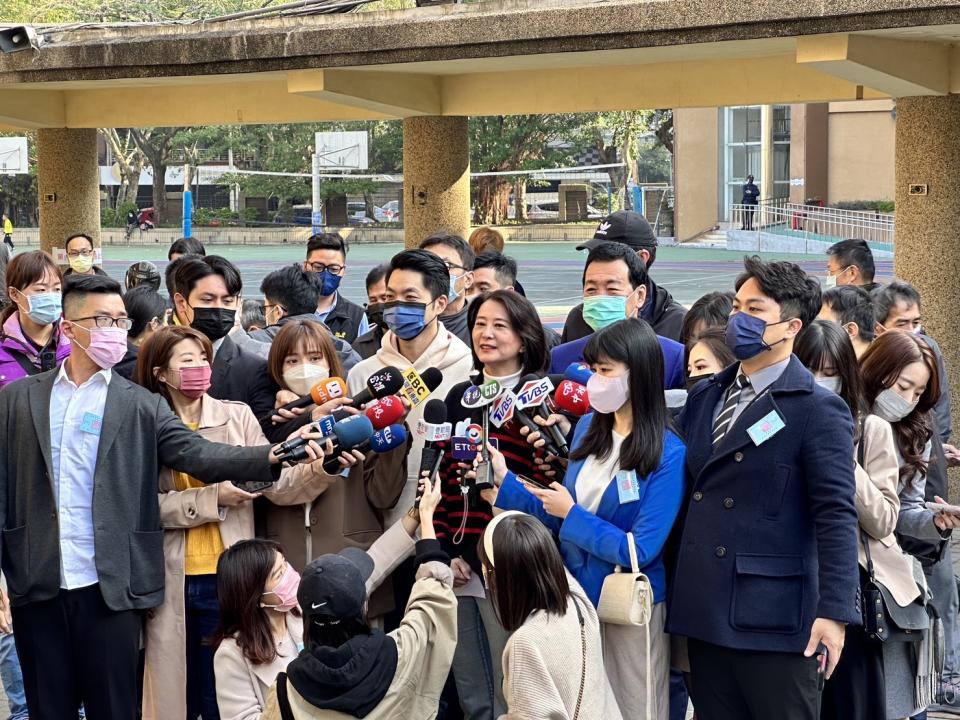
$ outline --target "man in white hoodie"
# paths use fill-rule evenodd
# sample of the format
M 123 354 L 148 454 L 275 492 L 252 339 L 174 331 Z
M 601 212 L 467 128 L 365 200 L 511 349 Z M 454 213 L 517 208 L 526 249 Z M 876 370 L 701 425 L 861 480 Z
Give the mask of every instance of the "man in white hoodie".
M 447 330 L 439 319 L 447 307 L 450 275 L 446 265 L 438 256 L 424 250 L 406 250 L 393 257 L 386 278 L 388 301 L 384 304 L 383 318 L 388 329 L 376 354 L 358 363 L 348 374 L 347 383 L 350 396 L 354 396 L 364 388 L 368 377 L 385 367 L 394 366 L 402 371 L 412 367 L 421 375 L 427 368 L 436 367 L 443 375 L 442 383 L 433 391 L 433 397 L 444 398 L 452 387 L 469 379 L 472 368 L 472 357 L 468 346 Z M 384 525 L 388 528 L 412 505 L 415 497 L 424 439 L 414 433 L 407 457 L 406 475 L 396 477 L 398 498 L 392 509 L 385 510 Z M 409 429 L 415 429 L 422 416 L 425 403 L 421 403 L 409 412 L 406 421 Z M 402 447 L 393 452 L 405 452 L 407 448 Z

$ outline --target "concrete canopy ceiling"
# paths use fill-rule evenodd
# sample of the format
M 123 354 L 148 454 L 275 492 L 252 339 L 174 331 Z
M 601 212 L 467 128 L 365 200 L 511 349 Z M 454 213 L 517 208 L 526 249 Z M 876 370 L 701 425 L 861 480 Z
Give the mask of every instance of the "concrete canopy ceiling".
M 20 128 L 191 125 L 393 118 L 414 116 L 576 112 L 645 108 L 834 101 L 960 92 L 960 59 L 953 45 L 960 40 L 960 3 L 931 0 L 784 0 L 755 6 L 739 3 L 704 3 L 699 0 L 491 0 L 482 3 L 390 12 L 208 24 L 144 25 L 82 29 L 45 29 L 47 42 L 38 51 L 0 55 L 0 125 Z

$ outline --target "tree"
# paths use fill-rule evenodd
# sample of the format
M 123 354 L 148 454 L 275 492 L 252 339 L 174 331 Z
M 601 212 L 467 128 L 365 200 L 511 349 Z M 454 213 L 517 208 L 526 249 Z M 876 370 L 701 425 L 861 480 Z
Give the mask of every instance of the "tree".
M 133 139 L 132 133 L 128 130 L 111 128 L 100 128 L 99 132 L 109 145 L 120 173 L 120 183 L 114 208 L 118 209 L 126 203 L 136 203 L 139 187 L 140 175 L 146 160 L 142 151 Z
M 131 129 L 130 132 L 137 146 L 146 158 L 152 170 L 152 192 L 155 221 L 158 224 L 166 219 L 167 209 L 167 198 L 165 180 L 170 154 L 174 144 L 174 139 L 181 128 L 147 128 L 145 129 Z
M 512 170 L 526 170 L 549 167 L 568 157 L 569 149 L 558 142 L 572 134 L 578 115 L 516 115 L 509 116 L 470 117 L 471 165 L 474 172 L 504 172 Z M 479 224 L 498 224 L 507 220 L 510 190 L 519 176 L 503 175 L 488 175 L 477 178 L 475 182 L 475 222 Z

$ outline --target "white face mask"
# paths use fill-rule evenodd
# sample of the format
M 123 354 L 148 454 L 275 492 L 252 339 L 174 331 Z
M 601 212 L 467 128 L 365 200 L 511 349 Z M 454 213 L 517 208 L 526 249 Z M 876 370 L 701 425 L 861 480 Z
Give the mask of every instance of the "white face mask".
M 284 382 L 290 390 L 300 396 L 304 396 L 308 395 L 315 384 L 329 378 L 329 368 L 325 365 L 318 365 L 310 363 L 303 363 L 283 372 L 283 378 Z
M 906 400 L 891 388 L 887 388 L 878 395 L 874 403 L 873 409 L 873 413 L 890 423 L 898 422 L 910 414 L 915 408 L 917 403 Z
M 841 381 L 839 376 L 834 376 L 832 377 L 816 377 L 815 379 L 817 384 L 835 394 L 838 394 L 841 386 Z

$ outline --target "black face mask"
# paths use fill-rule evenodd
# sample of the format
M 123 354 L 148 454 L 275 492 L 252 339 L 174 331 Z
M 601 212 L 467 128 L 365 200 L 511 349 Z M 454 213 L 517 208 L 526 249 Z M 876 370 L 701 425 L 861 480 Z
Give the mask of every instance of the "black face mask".
M 235 325 L 236 309 L 198 307 L 193 309 L 194 318 L 190 325 L 194 329 L 204 334 L 211 342 L 215 342 L 226 336 Z
M 686 387 L 688 391 L 692 389 L 697 383 L 703 380 L 707 380 L 713 377 L 715 373 L 706 373 L 698 375 L 688 376 L 686 382 Z
M 379 327 L 382 332 L 386 332 L 388 328 L 383 319 L 384 303 L 369 303 L 366 308 L 366 314 L 368 321 L 372 327 L 374 326 Z

